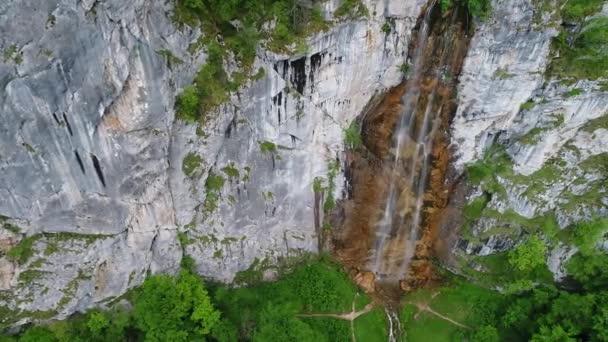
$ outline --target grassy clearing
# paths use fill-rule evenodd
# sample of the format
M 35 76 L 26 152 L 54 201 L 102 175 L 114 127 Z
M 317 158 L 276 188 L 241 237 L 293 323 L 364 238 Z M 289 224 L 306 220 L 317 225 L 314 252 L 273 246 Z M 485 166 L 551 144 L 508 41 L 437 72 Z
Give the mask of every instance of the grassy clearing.
M 354 330 L 357 341 L 376 342 L 383 342 L 387 341 L 387 326 L 388 324 L 385 312 L 382 308 L 376 308 L 371 311 L 361 316 L 354 320 Z
M 416 307 L 408 305 L 402 312 L 402 325 L 405 331 L 407 341 L 412 342 L 427 342 L 431 341 L 436 342 L 453 342 L 458 341 L 457 337 L 464 333 L 463 329 L 428 312 L 419 312 Z
M 401 311 L 401 317 L 407 340 L 412 342 L 443 341 L 458 341 L 469 340 L 470 336 L 476 328 L 490 323 L 495 317 L 494 313 L 503 301 L 503 296 L 499 293 L 477 285 L 466 282 L 460 278 L 453 276 L 448 276 L 448 283 L 438 288 L 420 290 L 405 296 L 404 300 L 406 304 Z M 473 330 L 466 329 L 444 318 L 448 318 L 456 322 L 473 328 Z M 430 311 L 424 310 L 420 306 L 428 305 L 429 309 L 444 317 L 443 318 Z

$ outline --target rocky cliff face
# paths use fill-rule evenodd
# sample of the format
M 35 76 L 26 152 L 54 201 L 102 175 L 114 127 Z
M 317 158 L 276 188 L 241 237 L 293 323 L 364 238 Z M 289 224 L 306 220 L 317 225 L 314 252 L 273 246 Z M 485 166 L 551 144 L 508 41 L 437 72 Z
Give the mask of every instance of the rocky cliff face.
M 343 197 L 344 179 L 339 170 L 343 157 L 343 131 L 374 96 L 398 84 L 402 78 L 400 66 L 405 62 L 410 35 L 426 0 L 366 0 L 369 17 L 346 21 L 334 20 L 330 30 L 308 38 L 308 52 L 292 56 L 279 55 L 259 49 L 254 68 L 264 68 L 264 76 L 243 86 L 201 126 L 174 120 L 174 98 L 206 61 L 206 52 L 188 49 L 200 35 L 199 29 L 177 29 L 172 21 L 172 3 L 163 1 L 67 0 L 17 0 L 0 3 L 0 32 L 10 32 L 0 38 L 3 54 L 0 66 L 0 172 L 0 312 L 6 313 L 3 323 L 23 322 L 32 318 L 60 317 L 114 299 L 140 283 L 148 273 L 177 271 L 184 252 L 193 257 L 200 275 L 229 283 L 241 270 L 318 250 L 324 199 Z M 536 0 L 494 1 L 491 18 L 478 24 L 460 78 L 457 112 L 450 131 L 456 155 L 456 170 L 484 158 L 484 149 L 497 141 L 511 158 L 514 177 L 498 177 L 497 182 L 505 189 L 504 196 L 492 196 L 485 205 L 496 215 L 482 217 L 463 234 L 454 251 L 459 255 L 485 255 L 503 251 L 521 241 L 522 224 L 512 221 L 532 220 L 554 212 L 560 227 L 594 215 L 607 215 L 605 171 L 577 166 L 607 153 L 606 126 L 596 124 L 608 111 L 608 97 L 600 81 L 584 81 L 566 86 L 556 80 L 546 80 L 543 74 L 549 62 L 550 40 L 558 33 L 554 26 L 540 24 L 553 18 L 535 7 Z M 562 264 L 576 249 L 558 244 L 546 259 L 557 278 L 563 275 Z M 324 2 L 324 14 L 330 20 L 339 0 Z M 471 201 L 484 192 L 481 186 L 469 193 Z M 546 179 L 547 166 L 560 177 Z
M 551 39 L 557 35 L 555 15 L 556 8 L 550 11 L 535 7 L 533 2 L 517 0 L 495 2 L 491 18 L 479 26 L 474 35 L 461 79 L 458 111 L 452 126 L 453 143 L 457 158 L 455 165 L 461 171 L 467 163 L 478 162 L 495 165 L 489 168 L 495 173 L 491 191 L 486 184 L 482 184 L 469 194 L 469 203 L 484 203 L 484 209 L 474 223 L 466 224 L 454 251 L 455 255 L 472 255 L 485 256 L 507 251 L 526 239 L 529 234 L 539 230 L 551 247 L 546 262 L 557 281 L 565 277 L 564 265 L 577 249 L 561 242 L 551 242 L 553 232 L 546 230 L 562 230 L 573 223 L 598 217 L 605 217 L 608 213 L 608 197 L 604 165 L 607 151 L 605 122 L 608 111 L 608 92 L 601 81 L 580 80 L 568 83 L 546 76 L 546 70 L 551 58 L 550 49 Z M 492 144 L 507 153 L 500 159 L 488 157 L 488 149 Z M 570 30 L 584 30 L 584 23 Z M 606 16 L 605 10 L 596 16 Z M 497 166 L 506 171 L 499 172 Z
M 176 93 L 189 82 L 206 57 L 204 51 L 189 53 L 187 48 L 200 36 L 199 30 L 177 29 L 171 21 L 172 4 L 161 1 L 93 1 L 61 0 L 45 1 L 9 1 L 0 5 L 0 31 L 11 33 L 0 38 L 5 60 L 0 65 L 0 78 L 4 91 L 0 99 L 0 170 L 0 211 L 2 215 L 0 274 L 1 306 L 12 312 L 11 320 L 63 316 L 121 295 L 142 281 L 147 273 L 175 272 L 182 257 L 181 243 L 203 276 L 230 282 L 237 273 L 264 259 L 271 261 L 319 248 L 313 182 L 316 177 L 339 198 L 343 182 L 340 176 L 328 177 L 328 164 L 341 158 L 342 132 L 373 96 L 399 82 L 412 27 L 425 1 L 366 1 L 370 17 L 344 22 L 335 21 L 331 30 L 308 39 L 308 53 L 296 56 L 282 56 L 259 50 L 255 66 L 264 68 L 266 76 L 240 89 L 230 102 L 217 109 L 203 127 L 174 120 L 173 106 Z M 331 0 L 324 5 L 328 19 L 339 3 Z M 390 34 L 381 30 L 385 22 L 391 26 Z

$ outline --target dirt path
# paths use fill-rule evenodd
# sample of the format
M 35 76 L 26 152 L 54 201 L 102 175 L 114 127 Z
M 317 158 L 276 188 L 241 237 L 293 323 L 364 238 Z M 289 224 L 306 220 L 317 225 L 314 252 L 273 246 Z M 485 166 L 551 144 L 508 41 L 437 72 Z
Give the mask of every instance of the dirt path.
M 468 326 L 458 322 L 435 311 L 431 308 L 429 307 L 427 303 L 413 302 L 405 302 L 405 304 L 416 306 L 419 310 L 428 312 L 434 315 L 455 325 L 466 329 L 472 329 L 472 328 Z
M 358 311 L 354 311 L 354 302 L 353 304 L 353 311 L 346 313 L 334 314 L 330 313 L 308 314 L 297 314 L 296 317 L 329 317 L 346 320 L 353 321 L 360 316 L 372 310 L 374 306 L 372 303 L 367 304 L 362 310 Z
M 297 314 L 296 317 L 328 317 L 345 320 L 349 321 L 350 323 L 351 336 L 352 342 L 356 342 L 356 339 L 354 325 L 354 320 L 360 316 L 369 312 L 376 306 L 372 303 L 367 304 L 362 310 L 356 311 L 355 307 L 357 295 L 356 295 L 352 302 L 352 311 L 348 313 L 333 314 L 331 313 L 307 314 Z

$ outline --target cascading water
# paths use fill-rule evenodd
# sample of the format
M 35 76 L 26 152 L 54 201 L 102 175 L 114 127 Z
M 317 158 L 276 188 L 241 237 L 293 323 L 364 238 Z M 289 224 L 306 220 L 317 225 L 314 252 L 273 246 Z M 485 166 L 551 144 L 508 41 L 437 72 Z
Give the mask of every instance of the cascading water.
M 429 156 L 432 148 L 433 134 L 438 126 L 437 111 L 433 109 L 436 85 L 431 85 L 429 89 L 425 89 L 426 101 L 420 101 L 423 91 L 423 73 L 425 65 L 425 52 L 429 39 L 431 15 L 435 4 L 433 1 L 428 7 L 424 16 L 416 37 L 417 44 L 412 55 L 411 73 L 406 86 L 407 91 L 402 98 L 403 109 L 395 131 L 392 155 L 393 162 L 389 183 L 389 188 L 382 218 L 376 227 L 376 237 L 369 266 L 379 279 L 393 278 L 402 279 L 414 254 L 420 222 L 427 176 L 429 169 Z M 431 78 L 437 78 L 439 69 L 434 69 Z M 417 115 L 422 108 L 422 116 Z
M 375 103 L 361 117 L 364 148 L 349 151 L 347 159 L 348 177 L 351 187 L 348 200 L 344 204 L 343 228 L 335 233 L 335 250 L 341 261 L 354 271 L 357 283 L 385 304 L 390 342 L 400 341 L 404 333 L 399 319 L 400 301 L 403 291 L 428 283 L 434 277 L 429 260 L 433 254 L 434 234 L 440 213 L 447 200 L 445 176 L 449 167 L 449 131 L 450 119 L 456 109 L 455 93 L 457 79 L 469 44 L 468 23 L 469 17 L 463 7 L 456 6 L 448 12 L 441 12 L 436 0 L 431 0 L 419 21 L 409 49 L 410 71 L 405 82 L 387 93 L 382 100 Z

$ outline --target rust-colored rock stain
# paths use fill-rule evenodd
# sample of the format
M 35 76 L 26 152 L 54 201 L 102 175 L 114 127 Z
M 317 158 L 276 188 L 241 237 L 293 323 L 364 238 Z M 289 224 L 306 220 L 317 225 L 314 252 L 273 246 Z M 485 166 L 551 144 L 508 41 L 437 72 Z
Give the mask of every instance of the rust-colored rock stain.
M 424 194 L 423 217 L 413 259 L 408 270 L 397 284 L 388 285 L 378 280 L 368 268 L 370 253 L 374 247 L 375 226 L 382 217 L 389 186 L 388 181 L 393 170 L 391 155 L 394 141 L 393 136 L 403 107 L 402 98 L 410 86 L 405 82 L 387 92 L 379 103 L 360 116 L 364 146 L 353 151 L 347 151 L 346 166 L 351 186 L 349 199 L 343 201 L 341 220 L 333 234 L 333 250 L 335 255 L 351 272 L 356 282 L 368 292 L 374 292 L 381 297 L 395 296 L 396 290 L 407 291 L 432 284 L 439 279 L 431 262 L 442 251 L 445 244 L 438 240 L 450 234 L 438 229 L 444 226 L 442 219 L 450 197 L 453 180 L 446 177 L 451 161 L 449 128 L 451 120 L 456 110 L 456 84 L 469 43 L 466 24 L 466 13 L 460 10 L 442 16 L 436 8 L 433 14 L 430 40 L 425 51 L 424 75 L 419 86 L 421 93 L 416 111 L 416 127 L 421 127 L 424 111 L 428 104 L 438 113 L 439 125 L 433 136 L 432 158 Z M 386 248 L 385 258 L 397 260 L 403 253 L 403 243 L 397 239 L 390 239 Z M 402 193 L 401 197 L 409 195 L 409 190 L 398 184 L 398 188 Z M 410 51 L 419 42 L 411 42 Z M 435 87 L 435 97 L 428 96 Z M 407 148 L 402 154 L 407 161 Z M 400 207 L 404 211 L 409 209 Z

